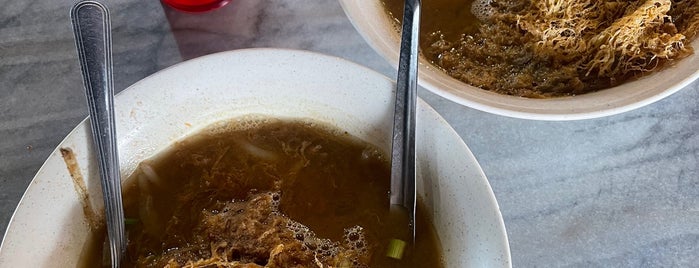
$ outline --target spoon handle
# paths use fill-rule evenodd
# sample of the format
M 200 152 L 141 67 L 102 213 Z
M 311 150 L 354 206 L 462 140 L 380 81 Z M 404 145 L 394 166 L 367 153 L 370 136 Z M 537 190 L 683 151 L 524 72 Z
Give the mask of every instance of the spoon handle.
M 415 235 L 416 181 L 416 155 L 415 151 L 417 86 L 418 58 L 418 43 L 420 19 L 421 0 L 405 0 L 405 6 L 402 26 L 400 56 L 399 61 L 394 115 L 391 174 L 391 191 L 390 200 L 392 205 L 400 205 L 408 210 L 410 221 L 410 229 L 414 241 Z
M 107 8 L 98 2 L 92 1 L 82 1 L 75 4 L 71 10 L 71 16 L 77 50 L 80 62 L 89 111 L 93 140 L 96 147 L 105 208 L 105 212 L 110 248 L 112 267 L 118 267 L 125 247 L 124 217 L 122 203 L 120 174 L 116 138 L 113 99 L 113 85 L 110 20 Z

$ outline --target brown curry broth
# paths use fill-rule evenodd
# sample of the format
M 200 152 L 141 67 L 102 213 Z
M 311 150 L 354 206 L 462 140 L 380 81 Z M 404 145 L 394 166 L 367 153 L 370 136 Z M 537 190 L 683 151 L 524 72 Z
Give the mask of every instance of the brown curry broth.
M 611 86 L 610 81 L 586 81 L 589 85 L 575 92 L 565 92 L 570 85 L 560 87 L 560 83 L 580 85 L 580 81 L 570 81 L 568 76 L 555 84 L 556 88 L 549 92 L 542 92 L 538 89 L 532 89 L 532 85 L 542 81 L 553 79 L 539 77 L 554 77 L 559 74 L 547 73 L 559 70 L 558 66 L 547 66 L 546 62 L 531 64 L 532 68 L 518 67 L 514 64 L 506 63 L 496 63 L 499 58 L 510 59 L 514 58 L 521 59 L 532 57 L 528 55 L 527 38 L 516 38 L 518 33 L 511 35 L 507 33 L 501 36 L 483 35 L 478 32 L 482 23 L 471 11 L 472 0 L 431 0 L 422 2 L 422 8 L 420 36 L 420 46 L 421 54 L 434 65 L 453 77 L 464 82 L 480 88 L 502 94 L 528 97 L 533 98 L 542 98 L 577 94 L 593 91 Z M 487 51 L 488 55 L 477 55 L 470 53 L 460 56 L 452 57 L 461 53 L 447 53 L 452 54 L 447 58 L 442 56 L 445 51 L 437 45 L 440 35 L 450 44 L 448 50 L 459 50 L 458 45 L 462 40 L 462 36 L 474 36 L 487 42 L 495 43 L 504 47 L 504 42 L 513 48 L 502 51 L 493 50 Z M 403 0 L 382 0 L 387 11 L 399 24 L 402 19 L 403 9 Z M 469 63 L 468 71 L 464 71 L 460 63 L 468 57 L 472 57 L 473 61 Z M 494 41 L 500 39 L 508 39 L 508 42 Z
M 391 238 L 404 237 L 408 231 L 406 226 L 389 217 L 388 198 L 390 171 L 387 159 L 378 149 L 343 132 L 309 122 L 272 120 L 255 127 L 241 130 L 226 129 L 230 126 L 225 124 L 205 130 L 198 134 L 178 142 L 156 158 L 145 161 L 161 180 L 160 187 L 151 187 L 153 206 L 162 225 L 173 216 L 173 211 L 187 195 L 199 195 L 189 214 L 178 214 L 177 236 L 160 237 L 145 229 L 142 221 L 127 227 L 130 243 L 126 254 L 125 267 L 133 266 L 137 257 L 165 251 L 182 243 L 191 237 L 192 217 L 213 206 L 219 200 L 243 200 L 252 193 L 269 191 L 273 190 L 275 181 L 281 181 L 280 211 L 290 218 L 307 226 L 320 238 L 328 238 L 334 241 L 342 241 L 344 230 L 357 225 L 363 227 L 365 236 L 372 249 L 372 267 L 443 267 L 437 236 L 430 220 L 424 216 L 422 204 L 418 205 L 417 232 L 416 248 L 408 248 L 403 259 L 398 261 L 385 257 L 386 245 Z M 144 197 L 139 195 L 137 179 L 141 169 L 126 181 L 124 203 L 126 218 L 139 218 L 139 204 L 143 203 Z M 250 145 L 265 151 L 256 155 L 247 152 Z M 152 232 L 163 232 L 157 228 Z

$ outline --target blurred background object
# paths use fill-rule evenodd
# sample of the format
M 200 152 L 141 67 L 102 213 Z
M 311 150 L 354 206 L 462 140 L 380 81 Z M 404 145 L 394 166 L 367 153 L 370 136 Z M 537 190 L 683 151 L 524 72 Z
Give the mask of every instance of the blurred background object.
M 227 4 L 231 0 L 162 0 L 162 2 L 178 10 L 188 12 L 204 12 L 216 9 L 221 7 Z

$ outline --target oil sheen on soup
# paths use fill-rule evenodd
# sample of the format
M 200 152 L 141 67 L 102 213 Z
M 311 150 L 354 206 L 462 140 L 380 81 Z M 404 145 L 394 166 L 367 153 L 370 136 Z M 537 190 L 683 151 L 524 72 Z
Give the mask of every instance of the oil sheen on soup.
M 309 121 L 262 118 L 248 118 L 218 123 L 180 141 L 155 157 L 142 162 L 124 186 L 124 203 L 128 244 L 122 267 L 443 267 L 438 239 L 430 221 L 419 204 L 417 214 L 417 239 L 414 247 L 406 246 L 401 259 L 387 257 L 388 248 L 395 249 L 397 239 L 406 241 L 409 233 L 407 223 L 389 211 L 389 196 L 390 170 L 387 158 L 380 150 L 337 129 Z M 106 264 L 104 256 L 95 255 L 86 266 L 93 267 Z
M 451 76 L 471 85 L 502 94 L 538 98 L 577 95 L 612 87 L 666 66 L 692 53 L 691 42 L 699 30 L 699 1 L 695 0 L 559 0 L 553 1 L 531 0 L 424 0 L 423 4 L 420 44 L 422 55 L 428 60 Z M 382 0 L 391 16 L 397 21 L 402 17 L 403 0 Z

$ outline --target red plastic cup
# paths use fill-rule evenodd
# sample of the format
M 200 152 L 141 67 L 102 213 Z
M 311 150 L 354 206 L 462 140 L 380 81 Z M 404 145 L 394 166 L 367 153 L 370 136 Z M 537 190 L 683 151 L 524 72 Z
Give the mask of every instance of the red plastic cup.
M 188 12 L 203 12 L 208 11 L 219 8 L 227 4 L 231 0 L 160 0 L 164 3 L 178 10 Z

